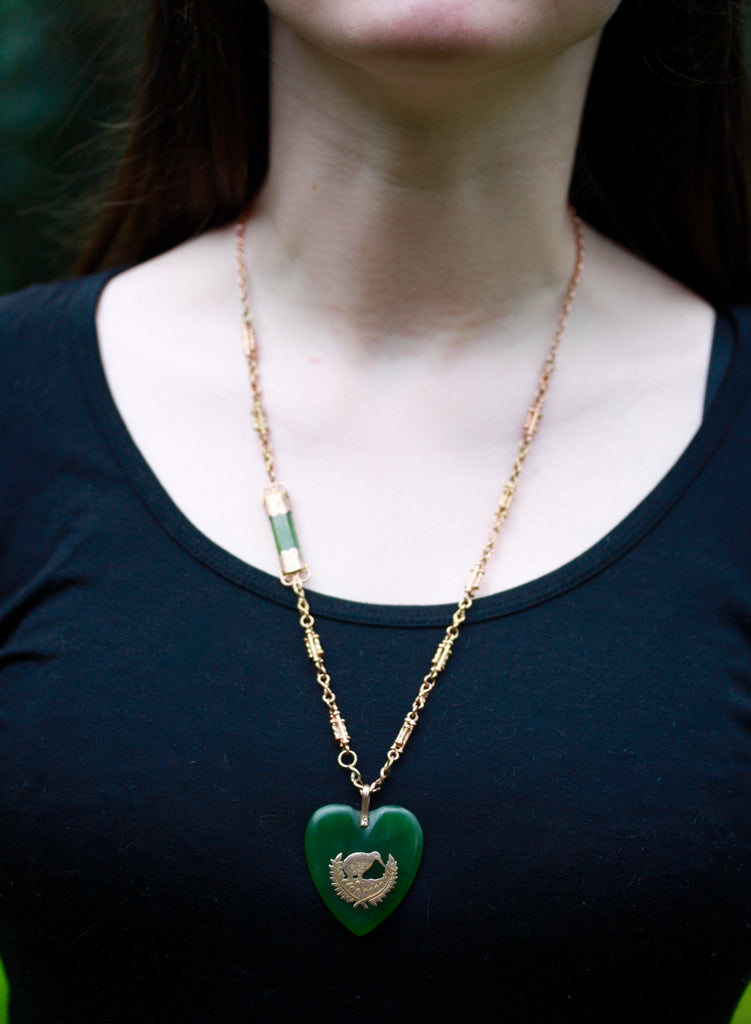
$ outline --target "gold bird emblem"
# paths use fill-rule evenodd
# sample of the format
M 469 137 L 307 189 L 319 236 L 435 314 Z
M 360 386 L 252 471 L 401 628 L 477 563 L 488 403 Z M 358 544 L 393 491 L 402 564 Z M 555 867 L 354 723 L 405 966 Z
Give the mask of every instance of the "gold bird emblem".
M 329 862 L 329 872 L 332 885 L 339 897 L 356 908 L 368 909 L 369 906 L 375 906 L 384 900 L 396 885 L 398 870 L 397 862 L 390 853 L 385 864 L 379 852 L 375 851 L 370 853 L 355 852 L 342 859 L 341 852 Z M 383 875 L 371 878 L 363 877 L 377 861 L 384 869 Z

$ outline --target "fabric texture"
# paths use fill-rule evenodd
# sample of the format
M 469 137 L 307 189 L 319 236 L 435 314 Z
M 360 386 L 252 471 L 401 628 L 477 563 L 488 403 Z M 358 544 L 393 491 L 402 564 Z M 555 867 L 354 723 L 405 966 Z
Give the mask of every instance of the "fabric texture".
M 585 554 L 540 580 L 477 601 L 447 670 L 381 801 L 410 808 L 423 825 L 426 851 L 413 887 L 394 915 L 365 937 L 351 936 L 326 909 L 310 881 L 302 851 L 306 820 L 321 804 L 356 802 L 341 769 L 289 593 L 276 580 L 229 555 L 200 534 L 170 501 L 131 440 L 112 402 L 98 356 L 93 312 L 106 275 L 34 289 L 0 301 L 0 836 L 0 951 L 11 985 L 11 1024 L 318 1020 L 451 1019 L 503 1022 L 691 1021 L 727 1024 L 751 972 L 751 315 L 742 309 L 719 315 L 715 350 L 725 352 L 702 427 L 677 464 L 631 515 Z M 450 607 L 380 607 L 311 594 L 335 687 L 363 766 L 379 767 L 451 613 Z

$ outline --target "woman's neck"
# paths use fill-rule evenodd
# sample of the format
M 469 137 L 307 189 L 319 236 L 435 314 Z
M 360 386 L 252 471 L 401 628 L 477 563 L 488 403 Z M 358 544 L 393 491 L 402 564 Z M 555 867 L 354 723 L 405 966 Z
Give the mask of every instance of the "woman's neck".
M 501 71 L 491 67 L 415 71 L 411 91 L 403 79 L 398 83 L 309 45 L 283 25 L 275 24 L 273 33 L 272 146 L 269 178 L 257 203 L 251 236 L 256 281 L 284 294 L 286 304 L 302 304 L 312 318 L 335 316 L 349 337 L 368 345 L 440 336 L 452 341 L 536 315 L 547 325 L 571 270 L 574 244 L 566 211 L 567 191 L 586 86 L 596 46 L 594 37 L 551 57 Z

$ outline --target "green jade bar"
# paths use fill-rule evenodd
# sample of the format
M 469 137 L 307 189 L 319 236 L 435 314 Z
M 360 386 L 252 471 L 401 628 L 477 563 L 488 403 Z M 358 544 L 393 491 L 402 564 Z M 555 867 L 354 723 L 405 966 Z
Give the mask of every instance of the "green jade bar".
M 299 544 L 292 518 L 292 512 L 286 513 L 269 517 L 278 551 L 280 555 L 284 551 L 294 548 L 299 550 Z
M 304 564 L 299 549 L 299 543 L 294 526 L 291 511 L 283 514 L 274 515 L 269 517 L 281 564 L 282 572 L 284 575 L 304 569 Z

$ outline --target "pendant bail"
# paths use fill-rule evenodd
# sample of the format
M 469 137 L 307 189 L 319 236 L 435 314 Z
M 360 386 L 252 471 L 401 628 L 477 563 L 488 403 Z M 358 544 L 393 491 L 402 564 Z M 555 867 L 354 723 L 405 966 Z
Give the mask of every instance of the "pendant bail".
M 361 827 L 365 828 L 369 826 L 370 794 L 371 796 L 371 785 L 367 784 L 363 784 L 362 793 L 361 812 L 360 823 Z

